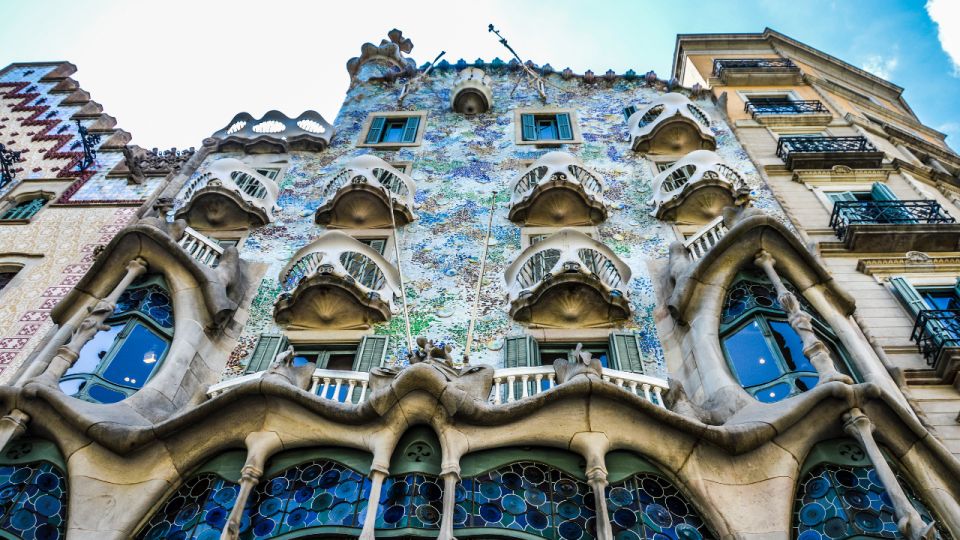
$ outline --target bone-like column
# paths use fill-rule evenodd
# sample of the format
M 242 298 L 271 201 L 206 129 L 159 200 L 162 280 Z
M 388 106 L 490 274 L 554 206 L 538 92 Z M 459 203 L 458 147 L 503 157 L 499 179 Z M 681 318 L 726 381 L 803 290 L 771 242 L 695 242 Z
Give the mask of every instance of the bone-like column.
M 850 384 L 854 383 L 850 377 L 841 373 L 837 370 L 828 348 L 817 336 L 813 329 L 812 322 L 812 316 L 801 308 L 800 303 L 794 294 L 787 290 L 775 268 L 776 261 L 766 250 L 760 250 L 756 256 L 753 262 L 763 270 L 773 285 L 777 293 L 778 299 L 787 312 L 789 324 L 800 337 L 803 345 L 803 354 L 808 358 L 819 374 L 819 383 L 838 381 Z
M 262 477 L 267 459 L 283 446 L 279 437 L 275 432 L 253 432 L 248 435 L 245 440 L 247 455 L 245 463 L 241 471 L 240 488 L 238 495 L 234 502 L 226 524 L 221 533 L 221 540 L 237 540 L 245 506 L 250 495 Z
M 453 533 L 453 518 L 455 503 L 456 486 L 458 481 L 460 481 L 459 466 L 441 471 L 440 477 L 443 481 L 442 515 L 438 540 L 455 540 Z
M 898 522 L 898 529 L 908 540 L 933 540 L 936 536 L 935 523 L 926 524 L 908 499 L 894 472 L 883 455 L 873 436 L 874 425 L 866 415 L 858 408 L 854 407 L 844 415 L 844 431 L 858 441 L 865 450 L 881 482 L 885 488 L 893 505 Z
M 371 487 L 364 519 L 362 531 L 359 537 L 360 540 L 375 540 L 375 534 L 376 518 L 383 484 L 388 475 L 388 469 L 375 463 L 371 467 L 370 473 Z

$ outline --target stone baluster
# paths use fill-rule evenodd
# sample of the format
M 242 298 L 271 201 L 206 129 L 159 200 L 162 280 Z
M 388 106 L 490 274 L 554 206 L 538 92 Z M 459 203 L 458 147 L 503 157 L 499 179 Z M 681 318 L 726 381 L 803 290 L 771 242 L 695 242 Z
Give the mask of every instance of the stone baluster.
M 88 309 L 89 315 L 77 326 L 68 342 L 57 349 L 56 355 L 43 373 L 36 378 L 34 382 L 56 387 L 60 379 L 79 357 L 81 348 L 100 331 L 109 329 L 104 323 L 107 318 L 113 314 L 116 302 L 129 285 L 147 271 L 147 263 L 141 258 L 137 258 L 130 261 L 127 265 L 125 275 L 121 280 L 107 296 Z
M 803 345 L 803 353 L 816 369 L 819 375 L 819 383 L 837 381 L 852 384 L 853 380 L 848 376 L 841 373 L 837 370 L 827 347 L 816 335 L 811 324 L 812 316 L 801 309 L 799 301 L 794 294 L 788 291 L 775 269 L 776 260 L 766 251 L 762 250 L 757 253 L 754 261 L 756 265 L 762 268 L 773 285 L 777 293 L 778 299 L 788 314 L 789 324 L 800 337 Z
M 245 463 L 241 471 L 240 489 L 220 536 L 221 540 L 237 540 L 244 510 L 250 495 L 262 477 L 267 459 L 283 446 L 278 435 L 274 432 L 253 432 L 248 435 L 245 440 L 247 455 Z
M 933 522 L 928 524 L 924 523 L 920 515 L 910 502 L 891 467 L 883 455 L 873 436 L 874 425 L 866 415 L 858 408 L 854 407 L 844 415 L 844 431 L 858 441 L 866 452 L 890 498 L 898 521 L 898 530 L 909 540 L 934 540 L 938 536 Z

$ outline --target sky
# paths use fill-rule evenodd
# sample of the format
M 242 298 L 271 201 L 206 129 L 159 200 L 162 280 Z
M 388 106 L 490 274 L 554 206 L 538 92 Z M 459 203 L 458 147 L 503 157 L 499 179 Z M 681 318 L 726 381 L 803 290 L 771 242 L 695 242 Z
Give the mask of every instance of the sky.
M 391 28 L 398 28 L 415 43 L 411 56 L 421 65 L 445 50 L 447 61 L 501 58 L 509 61 L 509 54 L 486 29 L 492 22 L 524 59 L 576 71 L 656 71 L 663 79 L 669 75 L 676 33 L 761 32 L 766 26 L 905 87 L 905 97 L 922 122 L 947 134 L 952 147 L 960 149 L 960 0 L 856 0 L 646 1 L 507 0 L 473 3 L 365 0 L 361 2 L 166 0 L 156 3 L 98 0 L 0 0 L 0 67 L 15 62 L 67 60 L 79 67 L 74 77 L 133 138 L 133 143 L 148 148 L 200 146 L 201 140 L 226 125 L 235 114 L 245 111 L 257 117 L 274 108 L 293 118 L 310 108 L 333 122 L 349 82 L 345 64 L 367 41 L 378 44 Z

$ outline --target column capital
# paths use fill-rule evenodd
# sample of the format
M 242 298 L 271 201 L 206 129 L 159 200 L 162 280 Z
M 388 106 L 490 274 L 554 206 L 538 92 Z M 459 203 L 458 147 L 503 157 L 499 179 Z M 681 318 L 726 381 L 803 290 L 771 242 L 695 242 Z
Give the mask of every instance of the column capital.
M 126 267 L 127 271 L 134 274 L 138 276 L 141 275 L 147 271 L 148 267 L 146 260 L 141 257 L 136 257 L 128 262 Z
M 776 264 L 776 260 L 773 257 L 768 251 L 761 249 L 755 256 L 754 260 L 754 264 L 761 267 L 765 268 L 769 265 L 770 269 Z
M 872 433 L 874 426 L 870 419 L 858 408 L 854 407 L 848 412 L 843 415 L 843 430 L 849 435 L 855 437 Z

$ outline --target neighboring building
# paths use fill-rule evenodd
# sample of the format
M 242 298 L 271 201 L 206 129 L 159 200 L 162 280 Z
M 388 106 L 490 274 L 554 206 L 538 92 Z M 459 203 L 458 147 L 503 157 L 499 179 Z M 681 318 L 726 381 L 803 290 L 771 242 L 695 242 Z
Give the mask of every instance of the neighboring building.
M 679 37 L 677 84 L 652 74 L 582 74 L 499 60 L 417 67 L 408 56 L 414 44 L 396 30 L 346 63 L 352 84 L 333 124 L 310 110 L 294 118 L 273 110 L 259 119 L 243 112 L 211 136 L 186 164 L 140 197 L 139 219 L 115 233 L 52 310 L 48 341 L 12 385 L 0 389 L 5 415 L 0 422 L 0 534 L 20 538 L 328 538 L 332 537 L 549 538 L 951 538 L 960 533 L 960 463 L 948 419 L 960 409 L 943 371 L 908 377 L 948 396 L 939 409 L 895 368 L 923 367 L 908 341 L 880 324 L 905 316 L 894 297 L 864 296 L 854 263 L 870 245 L 863 267 L 875 275 L 897 266 L 950 264 L 916 252 L 947 246 L 952 198 L 957 160 L 936 133 L 918 124 L 899 97 L 899 89 L 779 35 Z M 782 160 L 766 123 L 771 110 L 784 130 L 798 119 L 829 134 L 857 135 L 853 110 L 798 103 L 816 84 L 815 71 L 776 59 L 744 65 L 713 78 L 702 67 L 725 55 L 774 58 L 771 42 L 817 58 L 837 84 L 874 85 L 879 130 L 910 151 L 895 162 L 865 140 L 810 138 L 780 139 Z M 908 282 L 896 286 L 949 311 L 952 292 Z M 840 212 L 837 243 L 802 182 Z M 949 318 L 941 316 L 917 328 L 949 337 Z M 932 198 L 908 205 L 891 194 L 913 189 Z M 733 99 L 759 92 L 744 116 Z M 886 236 L 853 215 L 882 219 Z

